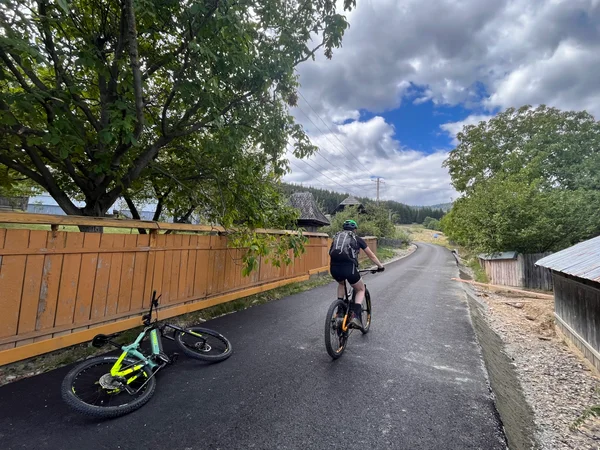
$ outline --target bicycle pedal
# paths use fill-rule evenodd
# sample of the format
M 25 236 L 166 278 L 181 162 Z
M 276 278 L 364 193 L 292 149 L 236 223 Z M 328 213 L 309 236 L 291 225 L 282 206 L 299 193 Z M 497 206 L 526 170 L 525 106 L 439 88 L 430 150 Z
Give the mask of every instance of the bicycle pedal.
M 179 358 L 179 354 L 175 352 L 176 353 L 171 354 L 170 357 L 170 364 L 174 364 L 178 359 Z
M 156 357 L 159 361 L 166 365 L 171 363 L 171 359 L 165 354 L 163 353 L 159 353 Z

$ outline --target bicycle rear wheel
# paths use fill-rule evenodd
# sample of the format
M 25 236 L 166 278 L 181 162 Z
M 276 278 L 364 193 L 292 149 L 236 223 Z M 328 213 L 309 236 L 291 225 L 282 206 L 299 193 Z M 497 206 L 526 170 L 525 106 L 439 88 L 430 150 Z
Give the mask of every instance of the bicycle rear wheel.
M 325 344 L 328 354 L 334 359 L 339 358 L 343 353 L 346 346 L 348 334 L 342 330 L 343 319 L 347 312 L 347 304 L 341 300 L 336 300 L 330 306 L 327 313 L 325 327 Z
M 127 414 L 139 408 L 149 401 L 156 389 L 156 380 L 148 366 L 144 366 L 129 376 L 128 380 L 122 380 L 111 376 L 109 372 L 119 357 L 97 357 L 86 360 L 72 369 L 64 379 L 61 388 L 62 398 L 68 405 L 77 411 L 86 415 L 99 418 L 113 418 Z M 124 363 L 128 366 L 135 365 L 136 361 L 125 359 Z M 136 393 L 131 394 L 121 386 L 125 384 Z
M 364 334 L 368 333 L 371 323 L 371 302 L 369 290 L 365 290 L 365 297 L 361 306 L 362 308 L 362 318 L 361 316 L 363 326 L 362 333 Z
M 231 344 L 227 338 L 215 331 L 200 327 L 191 327 L 175 333 L 176 342 L 183 352 L 190 357 L 206 361 L 217 362 L 227 359 L 232 353 L 232 348 Z

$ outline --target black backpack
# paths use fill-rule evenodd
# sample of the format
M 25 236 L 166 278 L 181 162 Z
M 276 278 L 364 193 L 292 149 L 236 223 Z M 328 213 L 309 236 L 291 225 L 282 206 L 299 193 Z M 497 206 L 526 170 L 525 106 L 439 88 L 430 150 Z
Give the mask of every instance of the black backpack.
M 337 233 L 334 237 L 329 253 L 332 261 L 339 262 L 351 262 L 356 263 L 358 243 L 354 232 L 345 230 Z

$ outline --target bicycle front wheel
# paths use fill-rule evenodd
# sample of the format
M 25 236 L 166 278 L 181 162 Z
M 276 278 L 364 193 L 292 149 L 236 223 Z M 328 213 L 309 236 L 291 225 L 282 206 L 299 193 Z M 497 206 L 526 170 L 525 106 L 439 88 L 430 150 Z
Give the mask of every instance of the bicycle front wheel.
M 347 341 L 347 333 L 343 331 L 342 326 L 344 317 L 347 312 L 347 306 L 345 302 L 341 300 L 336 300 L 330 306 L 327 313 L 325 327 L 325 346 L 328 353 L 333 359 L 339 358 L 343 353 L 345 349 Z
M 368 290 L 365 291 L 365 297 L 361 306 L 362 308 L 362 318 L 361 316 L 363 327 L 361 331 L 364 334 L 368 333 L 371 323 L 371 303 L 370 294 Z
M 86 415 L 99 418 L 113 418 L 127 414 L 139 408 L 149 401 L 156 389 L 156 380 L 151 371 L 147 366 L 142 367 L 129 375 L 127 379 L 119 379 L 110 375 L 110 371 L 119 357 L 97 357 L 86 360 L 72 369 L 64 379 L 61 388 L 61 394 L 64 401 L 75 410 Z M 125 359 L 124 363 L 128 366 L 136 365 L 136 361 Z M 125 384 L 134 394 L 124 388 Z
M 191 327 L 175 333 L 176 342 L 183 352 L 190 357 L 206 361 L 217 362 L 227 359 L 232 353 L 232 346 L 228 339 L 219 333 L 212 330 L 200 327 Z

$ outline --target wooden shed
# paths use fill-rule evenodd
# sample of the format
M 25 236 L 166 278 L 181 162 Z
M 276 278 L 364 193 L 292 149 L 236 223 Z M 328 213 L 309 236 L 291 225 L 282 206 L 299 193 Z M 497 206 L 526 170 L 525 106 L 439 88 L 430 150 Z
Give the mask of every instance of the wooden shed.
M 337 207 L 335 211 L 335 212 L 339 212 L 344 210 L 345 208 L 349 206 L 353 206 L 357 207 L 358 211 L 362 213 L 366 210 L 365 209 L 361 202 L 353 196 L 349 196 L 341 202 Z
M 535 289 L 546 290 L 551 291 L 553 287 L 551 271 L 541 267 L 536 267 L 535 262 L 551 253 L 531 254 L 521 254 L 515 251 L 490 254 L 483 254 L 479 255 L 480 262 L 492 284 Z
M 569 340 L 579 348 L 585 356 L 589 360 L 600 370 L 600 236 L 599 236 L 556 253 L 537 261 L 536 265 L 551 270 L 554 282 L 555 314 L 557 326 Z

